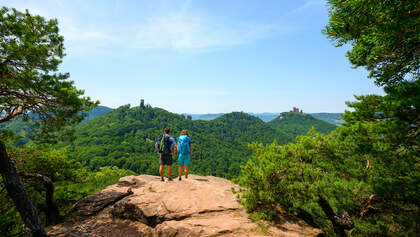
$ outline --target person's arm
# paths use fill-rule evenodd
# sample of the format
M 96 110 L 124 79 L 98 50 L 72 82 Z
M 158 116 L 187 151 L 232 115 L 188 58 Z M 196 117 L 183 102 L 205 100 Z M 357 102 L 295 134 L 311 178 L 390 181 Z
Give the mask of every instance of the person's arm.
M 190 156 L 192 156 L 193 148 L 193 144 L 191 142 L 190 144 Z
M 173 157 L 174 156 L 178 155 L 177 154 L 177 145 L 175 142 L 174 147 Z
M 158 153 L 157 143 L 155 143 L 155 149 Z
M 170 139 L 172 140 L 173 150 L 172 156 L 175 156 L 177 151 L 177 143 L 175 139 L 175 138 Z

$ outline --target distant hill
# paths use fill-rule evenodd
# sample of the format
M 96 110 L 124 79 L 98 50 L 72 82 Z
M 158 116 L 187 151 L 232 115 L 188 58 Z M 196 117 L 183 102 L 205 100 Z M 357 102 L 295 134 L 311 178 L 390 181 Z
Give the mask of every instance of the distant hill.
M 29 137 L 31 136 L 31 124 L 23 122 L 21 119 L 17 119 L 0 124 L 0 130 L 5 129 L 14 131 L 18 136 L 22 137 L 17 143 L 17 145 L 24 145 L 30 141 Z M 313 113 L 312 116 L 320 120 L 323 120 L 335 125 L 339 125 L 344 122 L 341 118 L 341 113 Z M 95 118 L 99 117 L 113 110 L 113 109 L 108 107 L 100 105 L 89 111 L 87 116 L 82 123 L 90 121 Z M 218 113 L 214 114 L 189 114 L 192 116 L 192 120 L 202 120 L 207 121 L 214 120 L 221 117 L 225 115 L 224 113 Z M 274 113 L 266 112 L 264 113 L 249 113 L 249 115 L 256 117 L 265 122 L 271 121 L 280 115 L 280 113 Z M 294 139 L 293 131 L 291 134 L 286 134 L 287 139 Z M 286 129 L 288 133 L 291 131 Z M 188 114 L 184 114 L 185 117 Z
M 216 114 L 191 114 L 192 119 L 195 120 L 210 120 L 215 119 L 225 114 L 223 113 L 218 113 Z
M 15 134 L 21 137 L 18 141 L 16 145 L 22 145 L 27 144 L 30 140 L 29 136 L 30 138 L 31 134 L 32 136 L 31 129 L 33 125 L 31 123 L 25 122 L 20 118 L 16 119 L 14 119 L 4 123 L 0 123 L 0 130 L 5 129 L 5 130 L 9 130 L 15 132 Z M 104 106 L 98 105 L 87 113 L 88 114 L 86 118 L 84 119 L 82 123 L 85 122 L 89 121 L 95 118 L 103 115 L 112 110 L 111 108 Z
M 157 175 L 158 167 L 158 156 L 154 149 L 154 141 L 162 132 L 165 127 L 171 127 L 173 137 L 177 137 L 182 129 L 188 129 L 194 143 L 195 151 L 193 155 L 193 164 L 191 168 L 192 173 L 230 178 L 239 174 L 240 168 L 251 156 L 251 152 L 247 147 L 249 143 L 255 142 L 270 143 L 275 139 L 281 144 L 294 141 L 293 136 L 274 129 L 260 119 L 245 113 L 237 112 L 226 114 L 210 121 L 185 119 L 182 115 L 174 114 L 159 108 L 145 107 L 132 107 L 126 105 L 109 112 L 102 116 L 76 126 L 75 141 L 71 143 L 60 143 L 58 147 L 70 145 L 69 156 L 84 163 L 93 169 L 110 165 L 132 170 L 138 173 Z
M 248 144 L 254 142 L 260 142 L 267 145 L 275 140 L 280 144 L 293 142 L 296 136 L 305 134 L 314 125 L 319 132 L 327 133 L 333 130 L 335 126 L 314 118 L 312 116 L 288 113 L 283 113 L 283 119 L 274 119 L 267 123 L 255 116 L 259 116 L 267 120 L 277 113 L 264 113 L 251 115 L 243 112 L 234 112 L 226 114 L 208 114 L 201 119 L 193 120 L 186 119 L 183 115 L 172 113 L 165 110 L 149 106 L 132 107 L 127 105 L 114 109 L 103 106 L 99 106 L 90 111 L 86 119 L 80 124 L 75 127 L 75 135 L 76 139 L 72 142 L 60 142 L 57 147 L 69 146 L 69 156 L 84 163 L 93 169 L 111 165 L 145 174 L 157 174 L 159 164 L 154 147 L 155 140 L 162 132 L 165 127 L 170 127 L 175 138 L 183 128 L 189 129 L 196 151 L 193 156 L 194 164 L 191 168 L 195 174 L 209 175 L 230 178 L 239 174 L 240 167 L 251 155 Z M 17 145 L 24 145 L 29 141 L 30 125 L 20 120 L 15 120 L 8 123 L 0 124 L 0 128 L 6 128 L 17 132 L 22 138 Z M 211 117 L 215 118 L 211 120 L 203 120 Z
M 268 122 L 274 119 L 280 115 L 280 113 L 272 113 L 267 112 L 263 113 L 248 113 L 259 118 L 265 122 Z
M 311 113 L 312 116 L 318 119 L 328 122 L 337 126 L 338 126 L 345 122 L 342 118 L 342 113 Z
M 190 114 L 192 118 L 192 120 L 210 120 L 215 119 L 225 114 L 223 113 L 216 113 L 214 114 Z M 263 113 L 253 113 L 251 112 L 247 114 L 260 118 L 262 121 L 267 122 L 275 118 L 281 114 L 279 113 L 267 113 L 269 112 Z M 186 113 L 185 115 L 187 115 Z
M 19 118 L 20 119 L 15 119 L 2 123 L 0 123 L 0 132 L 3 130 L 13 131 L 17 136 L 22 137 L 16 142 L 18 143 L 14 144 L 18 146 L 26 144 L 30 141 L 29 137 L 33 134 L 31 132 L 32 124 L 28 122 L 24 122 L 23 120 Z
M 338 126 L 345 121 L 341 119 L 341 117 L 342 113 L 308 113 L 311 115 L 315 118 L 322 120 L 335 125 Z M 268 122 L 276 118 L 281 114 L 280 112 L 276 113 L 267 112 L 261 113 L 255 113 L 249 112 L 249 114 L 259 118 L 264 122 Z M 193 120 L 211 120 L 219 117 L 223 115 L 223 113 L 216 113 L 214 114 L 191 114 Z
M 113 110 L 114 109 L 104 106 L 99 105 L 97 106 L 88 112 L 88 116 L 85 118 L 83 122 L 86 122 L 91 120 L 95 118 L 103 115 Z
M 336 126 L 321 120 L 315 118 L 308 114 L 304 114 L 289 112 L 285 112 L 276 118 L 267 123 L 273 128 L 288 134 L 292 134 L 293 136 L 304 135 L 314 126 L 317 131 L 321 133 L 327 134 L 336 128 Z

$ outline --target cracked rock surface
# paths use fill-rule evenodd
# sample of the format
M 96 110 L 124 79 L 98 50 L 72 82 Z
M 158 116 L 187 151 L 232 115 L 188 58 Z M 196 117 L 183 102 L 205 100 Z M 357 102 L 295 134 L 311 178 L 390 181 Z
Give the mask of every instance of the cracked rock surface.
M 169 236 L 315 236 L 319 234 L 319 230 L 311 227 L 302 221 L 291 217 L 283 218 L 282 224 L 273 224 L 267 223 L 263 225 L 252 222 L 232 192 L 232 188 L 240 188 L 228 180 L 210 176 L 190 175 L 188 179 L 161 182 L 159 176 L 142 175 L 138 176 L 129 176 L 121 178 L 117 184 L 112 185 L 97 193 L 80 200 L 73 209 L 73 213 L 62 223 L 46 229 L 49 236 Z

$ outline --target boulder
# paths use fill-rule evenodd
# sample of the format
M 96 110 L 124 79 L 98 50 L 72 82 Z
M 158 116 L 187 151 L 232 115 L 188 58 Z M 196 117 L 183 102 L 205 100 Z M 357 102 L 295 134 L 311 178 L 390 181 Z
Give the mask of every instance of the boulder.
M 122 177 L 117 184 L 110 186 L 96 194 L 86 197 L 75 205 L 73 213 L 61 224 L 47 228 L 48 235 L 53 236 L 317 236 L 320 231 L 295 218 L 283 217 L 282 225 L 265 222 L 255 223 L 248 216 L 231 190 L 240 188 L 228 180 L 210 176 L 190 175 L 188 179 L 161 182 L 160 177 L 147 175 Z
M 96 214 L 101 211 L 108 206 L 114 204 L 125 197 L 134 193 L 130 189 L 125 192 L 100 192 L 86 197 L 78 202 L 73 206 L 71 218 L 79 219 L 83 219 L 91 216 Z

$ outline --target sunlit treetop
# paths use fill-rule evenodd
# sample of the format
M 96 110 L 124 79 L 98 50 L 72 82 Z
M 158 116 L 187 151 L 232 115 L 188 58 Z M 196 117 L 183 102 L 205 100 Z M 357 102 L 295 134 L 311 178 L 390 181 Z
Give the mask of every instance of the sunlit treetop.
M 370 72 L 370 77 L 374 79 L 376 84 L 382 86 L 390 86 L 398 84 L 402 82 L 408 82 L 418 80 L 420 73 L 420 1 L 416 0 L 387 0 L 383 1 L 371 0 L 329 0 L 329 12 L 330 16 L 329 23 L 323 31 L 335 42 L 336 46 L 341 46 L 345 44 L 350 44 L 353 48 L 347 52 L 347 56 L 352 64 L 356 67 L 363 66 Z
M 40 16 L 32 15 L 27 11 L 23 13 L 16 10 L 3 7 L 0 11 L 0 123 L 17 117 L 36 118 L 37 124 L 42 128 L 41 133 L 45 138 L 55 134 L 68 125 L 79 122 L 83 119 L 83 113 L 79 112 L 90 110 L 97 102 L 92 102 L 89 97 L 81 97 L 85 91 L 78 90 L 69 79 L 69 73 L 59 73 L 58 68 L 64 55 L 63 37 L 59 33 L 58 23 L 56 19 L 47 20 Z

